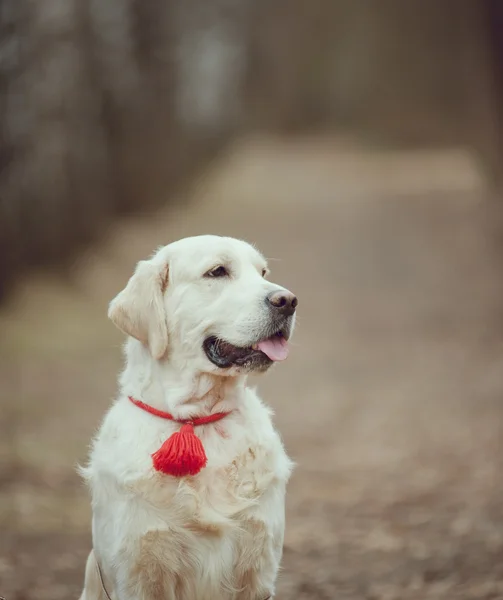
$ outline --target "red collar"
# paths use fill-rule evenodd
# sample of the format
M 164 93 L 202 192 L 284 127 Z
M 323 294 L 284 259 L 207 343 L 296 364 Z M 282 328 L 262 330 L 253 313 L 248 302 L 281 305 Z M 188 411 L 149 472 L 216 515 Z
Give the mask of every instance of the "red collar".
M 176 419 L 169 413 L 155 408 L 129 396 L 127 397 L 134 405 L 151 414 L 183 425 L 181 429 L 168 438 L 159 449 L 152 455 L 154 468 L 163 473 L 177 477 L 196 475 L 207 463 L 207 458 L 201 440 L 195 434 L 194 427 L 209 424 L 220 420 L 228 416 L 231 412 L 220 412 L 206 416 L 189 419 Z
M 134 405 L 151 414 L 180 424 L 190 424 L 194 426 L 204 425 L 219 421 L 229 415 L 231 412 L 222 412 L 211 414 L 206 416 L 187 419 L 176 419 L 172 414 L 155 408 L 145 403 L 130 396 L 127 397 Z

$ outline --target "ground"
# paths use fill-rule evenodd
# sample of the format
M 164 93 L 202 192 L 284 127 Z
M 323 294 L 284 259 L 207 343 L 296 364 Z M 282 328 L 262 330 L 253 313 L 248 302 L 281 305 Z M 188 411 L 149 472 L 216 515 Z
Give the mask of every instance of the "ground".
M 195 233 L 223 233 L 251 240 L 271 259 L 272 277 L 299 295 L 299 320 L 290 358 L 258 382 L 263 396 L 274 407 L 276 423 L 297 466 L 288 491 L 284 558 L 277 599 L 398 600 L 503 599 L 503 405 L 502 282 L 499 220 L 476 164 L 462 151 L 397 152 L 363 149 L 346 140 L 313 138 L 298 140 L 243 140 L 217 161 L 190 187 L 188 208 L 184 203 L 114 225 L 101 246 L 90 249 L 75 266 L 70 282 L 63 283 L 54 275 L 31 275 L 0 315 L 0 379 L 3 387 L 0 420 L 0 594 L 11 600 L 53 600 L 79 598 L 90 540 L 89 498 L 74 469 L 86 457 L 87 445 L 115 391 L 122 337 L 106 319 L 106 303 L 123 287 L 135 263 L 163 243 Z

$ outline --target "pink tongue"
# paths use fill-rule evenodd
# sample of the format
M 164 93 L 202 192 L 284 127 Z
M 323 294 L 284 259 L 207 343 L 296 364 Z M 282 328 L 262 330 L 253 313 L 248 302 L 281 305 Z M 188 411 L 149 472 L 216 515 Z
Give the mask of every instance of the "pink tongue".
M 277 337 L 275 336 L 262 341 L 257 344 L 257 347 L 273 361 L 281 361 L 286 359 L 289 353 L 289 350 L 287 342 L 283 337 Z

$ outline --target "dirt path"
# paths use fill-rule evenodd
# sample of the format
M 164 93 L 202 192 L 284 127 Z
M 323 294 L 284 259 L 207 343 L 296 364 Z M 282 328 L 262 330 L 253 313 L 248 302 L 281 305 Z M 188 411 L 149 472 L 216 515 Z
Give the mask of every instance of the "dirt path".
M 298 466 L 289 490 L 284 566 L 279 586 L 278 599 L 398 600 L 503 598 L 503 370 L 501 265 L 493 242 L 496 224 L 483 201 L 482 183 L 472 164 L 462 153 L 372 153 L 328 140 L 280 141 L 254 140 L 241 144 L 194 185 L 190 208 L 169 209 L 113 228 L 105 245 L 91 250 L 75 268 L 70 286 L 48 277 L 30 277 L 9 309 L 0 314 L 0 377 L 3 385 L 0 419 L 0 594 L 11 600 L 78 598 L 89 541 L 89 498 L 74 473 L 74 464 L 85 456 L 87 444 L 115 390 L 121 337 L 106 320 L 106 304 L 125 282 L 135 262 L 158 245 L 186 235 L 210 232 L 241 236 L 254 242 L 270 257 L 274 277 L 296 292 L 300 299 L 298 328 L 291 359 L 259 383 L 264 395 L 276 410 L 276 421 Z

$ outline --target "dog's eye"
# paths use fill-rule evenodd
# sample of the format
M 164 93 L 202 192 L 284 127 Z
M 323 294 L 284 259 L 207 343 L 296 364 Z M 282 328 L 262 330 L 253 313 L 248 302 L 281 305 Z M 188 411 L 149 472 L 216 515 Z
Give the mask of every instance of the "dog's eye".
M 268 273 L 268 269 L 267 268 L 263 268 L 262 271 L 262 277 L 266 277 Z
M 225 277 L 229 276 L 229 273 L 227 269 L 223 266 L 219 266 L 212 269 L 205 274 L 205 277 L 217 278 L 221 277 Z

